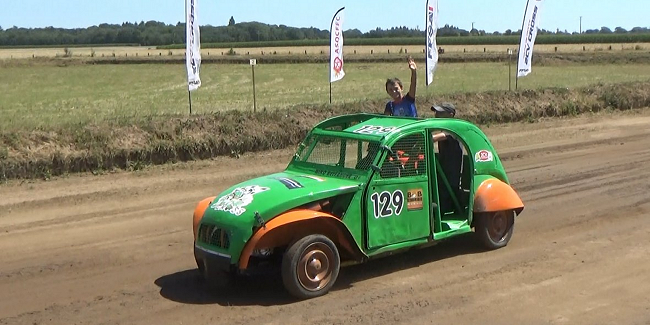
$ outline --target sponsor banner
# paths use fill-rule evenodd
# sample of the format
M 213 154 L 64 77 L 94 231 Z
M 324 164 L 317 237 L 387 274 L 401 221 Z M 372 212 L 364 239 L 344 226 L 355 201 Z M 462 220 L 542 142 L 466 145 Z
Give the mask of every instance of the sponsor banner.
M 331 39 L 330 46 L 330 82 L 334 82 L 342 79 L 345 75 L 343 68 L 344 64 L 343 57 L 343 13 L 345 6 L 337 11 L 332 20 L 330 32 Z
M 519 49 L 518 68 L 517 77 L 523 77 L 532 72 L 532 58 L 534 45 L 537 34 L 540 17 L 540 13 L 543 2 L 543 0 L 529 0 L 527 4 L 526 11 L 524 17 L 524 22 L 522 26 L 522 31 Z
M 201 86 L 200 71 L 201 60 L 200 45 L 200 31 L 197 16 L 197 4 L 198 0 L 186 0 L 186 61 L 188 80 L 188 88 L 190 92 L 197 89 Z
M 439 56 L 437 48 L 437 41 L 436 41 L 438 25 L 438 0 L 427 0 L 426 9 L 426 28 L 425 32 L 426 38 L 426 85 L 428 86 L 433 82 L 435 70 L 436 70 Z

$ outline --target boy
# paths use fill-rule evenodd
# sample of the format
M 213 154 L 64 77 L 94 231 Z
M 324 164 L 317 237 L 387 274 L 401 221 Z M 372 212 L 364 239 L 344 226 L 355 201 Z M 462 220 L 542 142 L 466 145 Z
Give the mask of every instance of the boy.
M 403 86 L 401 81 L 397 78 L 388 79 L 386 82 L 386 90 L 388 95 L 393 99 L 386 104 L 384 115 L 395 116 L 404 116 L 417 117 L 417 112 L 415 104 L 415 97 L 417 82 L 416 65 L 412 57 L 408 57 L 409 68 L 411 71 L 411 81 L 408 93 L 404 97 L 403 92 Z

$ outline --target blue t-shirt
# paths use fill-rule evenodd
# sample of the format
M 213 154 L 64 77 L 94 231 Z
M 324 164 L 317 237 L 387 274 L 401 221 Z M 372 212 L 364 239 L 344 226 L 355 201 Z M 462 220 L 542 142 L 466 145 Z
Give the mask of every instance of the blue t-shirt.
M 389 101 L 386 105 L 385 110 L 385 114 L 389 114 L 392 116 L 400 116 L 417 117 L 417 112 L 415 104 L 415 99 L 408 94 L 402 98 L 402 99 L 398 104 L 393 101 Z

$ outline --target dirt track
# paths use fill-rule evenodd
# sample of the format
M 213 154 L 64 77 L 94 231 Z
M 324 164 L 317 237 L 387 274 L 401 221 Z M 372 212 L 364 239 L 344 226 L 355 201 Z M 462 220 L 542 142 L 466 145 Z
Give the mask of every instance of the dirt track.
M 650 324 L 650 110 L 614 117 L 610 115 L 488 128 L 513 183 L 527 207 L 517 220 L 513 239 L 505 249 L 485 253 L 468 237 L 443 243 L 438 246 L 343 269 L 334 290 L 320 299 L 293 302 L 276 279 L 255 279 L 223 292 L 208 291 L 197 281 L 192 253 L 191 215 L 195 202 L 245 178 L 282 169 L 292 153 L 285 150 L 234 159 L 224 159 L 97 176 L 71 176 L 46 182 L 12 183 L 0 185 L 0 324 L 298 324 L 302 323 L 435 324 Z

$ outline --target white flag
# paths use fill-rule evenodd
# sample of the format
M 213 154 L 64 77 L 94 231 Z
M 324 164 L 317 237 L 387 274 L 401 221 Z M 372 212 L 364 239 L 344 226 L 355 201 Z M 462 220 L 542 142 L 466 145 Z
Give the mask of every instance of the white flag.
M 343 69 L 344 62 L 343 61 L 343 11 L 345 6 L 337 11 L 332 20 L 330 32 L 331 37 L 330 48 L 330 83 L 340 80 L 346 75 Z
M 186 0 L 186 61 L 188 80 L 188 89 L 191 91 L 198 89 L 201 85 L 200 75 L 199 75 L 201 63 L 200 42 L 200 31 L 197 16 L 197 4 L 198 0 Z
M 528 0 L 523 25 L 519 50 L 518 69 L 517 77 L 522 77 L 528 75 L 532 70 L 532 56 L 539 23 L 539 17 L 543 0 Z
M 436 36 L 437 38 L 438 20 L 438 0 L 427 0 L 426 9 L 426 31 L 425 29 L 426 37 L 426 85 L 428 86 L 433 82 L 435 70 L 436 70 L 439 56 L 438 54 Z

